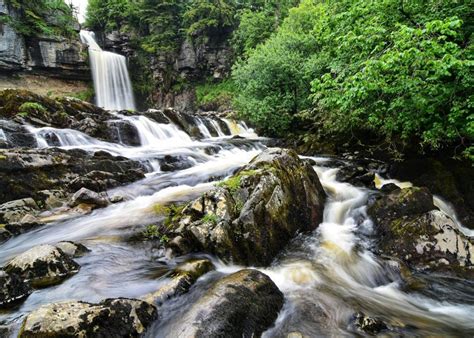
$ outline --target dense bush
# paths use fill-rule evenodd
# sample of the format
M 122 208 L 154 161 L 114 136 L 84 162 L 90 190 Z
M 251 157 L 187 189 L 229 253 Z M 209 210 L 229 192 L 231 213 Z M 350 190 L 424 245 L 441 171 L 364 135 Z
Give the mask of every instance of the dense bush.
M 474 126 L 472 90 L 473 81 L 472 9 L 467 2 L 441 0 L 411 1 L 406 5 L 403 0 L 363 1 L 340 0 L 329 2 L 306 0 L 290 11 L 289 16 L 275 34 L 252 52 L 247 60 L 236 65 L 233 74 L 239 94 L 235 102 L 241 114 L 270 134 L 283 135 L 295 127 L 295 121 L 304 120 L 308 125 L 322 126 L 323 133 L 329 137 L 363 137 L 364 132 L 379 136 L 399 150 L 408 144 L 419 144 L 421 148 L 437 149 L 446 145 L 461 144 L 467 152 L 474 136 Z

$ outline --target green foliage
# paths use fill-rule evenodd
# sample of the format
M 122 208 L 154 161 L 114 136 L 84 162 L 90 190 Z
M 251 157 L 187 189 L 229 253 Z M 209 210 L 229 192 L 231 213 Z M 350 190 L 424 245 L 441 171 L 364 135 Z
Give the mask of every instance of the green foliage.
M 163 244 L 169 242 L 169 237 L 164 234 L 161 233 L 159 228 L 157 225 L 151 224 L 152 225 L 147 225 L 145 229 L 142 233 L 143 237 L 148 240 L 158 240 Z
M 183 15 L 184 27 L 188 35 L 192 37 L 204 36 L 218 32 L 234 26 L 235 22 L 235 17 L 236 11 L 235 2 L 231 0 L 191 0 L 188 5 Z
M 137 8 L 134 1 L 124 0 L 89 0 L 87 8 L 85 25 L 89 28 L 93 30 L 112 31 L 120 28 L 125 19 L 133 14 L 135 9 Z
M 24 117 L 25 117 L 31 114 L 46 113 L 47 109 L 40 104 L 41 103 L 33 102 L 25 102 L 19 106 L 18 111 L 18 115 Z
M 19 19 L 9 17 L 5 19 L 2 18 L 2 22 L 11 24 L 16 31 L 26 36 L 39 36 L 37 35 L 74 37 L 77 33 L 75 30 L 76 22 L 74 17 L 72 8 L 67 5 L 63 0 L 8 0 L 5 2 L 19 13 Z
M 318 129 L 324 136 L 342 138 L 357 137 L 362 138 L 368 133 L 384 139 L 395 148 L 402 149 L 406 146 L 419 144 L 419 149 L 435 149 L 459 143 L 467 148 L 474 138 L 474 126 L 472 90 L 473 83 L 472 10 L 468 2 L 441 0 L 416 0 L 408 2 L 401 0 L 367 1 L 338 0 L 329 2 L 305 0 L 296 8 L 291 9 L 288 17 L 273 35 L 249 53 L 248 59 L 240 62 L 234 67 L 233 76 L 239 94 L 235 101 L 240 114 L 268 134 L 282 136 L 303 123 L 307 129 Z M 469 147 L 465 154 L 473 154 Z
M 213 214 L 207 213 L 203 216 L 202 221 L 202 222 L 207 223 L 209 223 L 215 225 L 218 223 L 218 218 L 216 214 Z
M 71 96 L 80 100 L 88 102 L 92 102 L 92 100 L 95 94 L 93 86 L 88 88 L 82 91 L 75 93 L 73 93 L 69 96 Z M 50 95 L 47 96 L 51 96 L 51 93 Z
M 220 82 L 211 82 L 209 81 L 203 84 L 198 85 L 195 87 L 196 93 L 196 102 L 199 107 L 205 107 L 206 110 L 214 110 L 218 107 L 226 106 L 230 108 L 235 92 L 235 86 L 232 80 L 228 79 Z

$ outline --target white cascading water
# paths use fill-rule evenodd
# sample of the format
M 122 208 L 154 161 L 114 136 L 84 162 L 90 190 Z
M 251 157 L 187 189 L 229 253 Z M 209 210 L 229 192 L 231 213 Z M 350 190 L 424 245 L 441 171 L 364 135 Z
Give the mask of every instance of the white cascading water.
M 101 107 L 108 110 L 135 110 L 135 105 L 132 87 L 127 67 L 126 58 L 118 54 L 102 50 L 95 40 L 94 32 L 82 30 L 80 33 L 81 41 L 89 46 L 89 55 L 96 97 L 96 104 Z
M 0 140 L 5 141 L 7 141 L 7 138 L 3 130 L 3 129 L 0 128 Z

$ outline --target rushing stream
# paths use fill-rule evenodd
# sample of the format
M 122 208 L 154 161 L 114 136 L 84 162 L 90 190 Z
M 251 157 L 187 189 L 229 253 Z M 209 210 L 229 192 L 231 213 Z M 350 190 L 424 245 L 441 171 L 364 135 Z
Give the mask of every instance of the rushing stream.
M 146 178 L 138 182 L 108 191 L 108 195 L 120 194 L 126 201 L 97 210 L 88 215 L 54 221 L 43 227 L 11 239 L 0 246 L 0 266 L 13 257 L 39 244 L 70 240 L 81 242 L 92 251 L 76 261 L 82 266 L 79 272 L 59 285 L 36 291 L 18 308 L 0 313 L 0 325 L 12 325 L 18 330 L 24 315 L 44 304 L 65 300 L 78 300 L 96 302 L 108 297 L 126 297 L 137 298 L 156 290 L 166 281 L 165 273 L 185 259 L 169 258 L 160 246 L 147 242 L 133 242 L 130 237 L 146 225 L 161 220 L 152 210 L 154 204 L 187 201 L 209 189 L 216 183 L 247 163 L 265 147 L 261 139 L 243 124 L 225 120 L 233 135 L 227 135 L 214 120 L 212 124 L 219 136 L 213 137 L 200 117 L 196 123 L 205 139 L 197 142 L 176 125 L 157 123 L 143 116 L 123 116 L 116 113 L 116 118 L 131 122 L 139 132 L 141 146 L 135 147 L 101 141 L 74 130 L 28 127 L 37 139 L 39 147 L 50 147 L 48 141 L 53 133 L 58 138 L 61 149 L 79 148 L 90 151 L 104 151 L 141 161 L 150 169 Z M 430 279 L 430 291 L 404 292 L 398 270 L 387 260 L 372 253 L 373 226 L 366 213 L 366 205 L 372 191 L 336 181 L 337 168 L 331 167 L 327 158 L 314 157 L 316 171 L 329 197 L 325 207 L 323 223 L 312 233 L 298 236 L 274 262 L 272 266 L 261 270 L 271 278 L 285 295 L 285 304 L 274 326 L 264 333 L 265 337 L 280 337 L 296 331 L 305 336 L 353 336 L 355 331 L 347 325 L 354 313 L 361 311 L 368 315 L 380 317 L 393 325 L 404 326 L 404 334 L 440 336 L 473 336 L 474 286 L 472 282 L 436 276 L 420 276 Z M 166 302 L 160 310 L 161 318 L 146 334 L 150 337 L 174 337 L 173 328 L 182 314 L 218 277 L 238 270 L 243 267 L 225 264 L 214 257 L 205 256 L 211 259 L 218 268 L 200 278 L 189 293 Z M 163 173 L 156 158 L 165 154 L 180 155 L 192 164 L 190 168 Z

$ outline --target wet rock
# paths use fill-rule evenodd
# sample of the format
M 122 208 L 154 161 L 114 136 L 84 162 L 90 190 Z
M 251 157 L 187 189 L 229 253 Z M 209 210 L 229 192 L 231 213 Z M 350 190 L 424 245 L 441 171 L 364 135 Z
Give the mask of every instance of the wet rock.
M 3 269 L 10 274 L 17 274 L 22 278 L 30 282 L 32 286 L 39 287 L 44 287 L 62 282 L 66 278 L 78 272 L 80 267 L 77 263 L 70 258 L 61 250 L 51 245 L 39 245 L 21 254 L 10 261 Z
M 225 277 L 216 282 L 182 317 L 179 325 L 174 332 L 177 336 L 188 337 L 258 337 L 270 326 L 274 323 L 283 304 L 284 299 L 283 295 L 269 277 L 256 270 L 246 269 Z
M 12 223 L 19 222 L 27 215 L 33 215 L 37 213 L 39 209 L 35 201 L 31 198 L 25 198 L 4 203 L 0 205 L 0 223 Z
M 0 141 L 3 141 L 0 145 L 0 148 L 28 147 L 36 147 L 37 143 L 35 137 L 23 126 L 19 124 L 12 121 L 0 120 Z M 1 139 L 2 131 L 5 138 L 4 140 Z
M 388 329 L 387 325 L 380 319 L 372 317 L 367 316 L 360 312 L 355 315 L 354 324 L 358 331 L 370 335 L 376 335 L 381 332 Z
M 149 326 L 157 317 L 157 311 L 154 306 L 143 301 L 132 299 L 118 298 L 120 299 L 107 299 L 98 304 L 75 301 L 64 302 L 46 305 L 39 308 L 28 315 L 25 319 L 19 337 L 25 338 L 36 337 L 137 337 L 144 333 Z
M 91 154 L 78 149 L 70 150 L 64 150 L 55 148 L 43 149 L 32 149 L 17 148 L 13 149 L 0 149 L 0 199 L 0 203 L 30 197 L 40 200 L 44 199 L 44 194 L 39 192 L 45 190 L 61 190 L 71 194 L 84 187 L 93 190 L 101 191 L 140 179 L 144 177 L 145 168 L 139 163 L 132 160 L 111 156 L 106 158 L 100 157 L 95 157 Z
M 76 258 L 81 257 L 90 251 L 88 248 L 81 244 L 70 241 L 63 241 L 54 245 L 54 246 L 62 251 L 71 258 Z
M 130 146 L 140 146 L 141 143 L 137 128 L 133 124 L 128 121 L 122 120 L 107 121 L 108 126 L 109 140 L 115 143 L 118 143 Z
M 393 163 L 390 168 L 390 176 L 405 181 L 409 181 L 418 186 L 426 186 L 433 194 L 441 196 L 442 198 L 451 202 L 454 206 L 460 220 L 463 225 L 474 230 L 474 183 L 474 171 L 470 162 L 466 161 L 454 160 L 450 158 L 441 160 L 426 158 L 419 158 Z
M 169 282 L 157 291 L 143 297 L 144 300 L 151 303 L 160 304 L 170 298 L 186 293 L 197 280 L 201 276 L 215 269 L 214 265 L 207 259 L 194 259 L 181 264 L 172 271 Z
M 69 201 L 69 206 L 73 207 L 77 206 L 81 204 L 88 204 L 93 206 L 93 208 L 99 208 L 106 207 L 110 203 L 106 197 L 100 194 L 90 190 L 86 188 L 82 188 L 76 192 L 71 198 L 70 203 Z
M 24 282 L 22 278 L 21 278 L 15 274 L 9 274 L 2 270 L 0 270 L 0 309 L 8 308 L 24 301 L 32 292 L 31 288 L 28 283 Z
M 60 207 L 64 205 L 66 201 L 67 195 L 63 190 L 55 189 L 57 190 L 43 190 L 36 193 L 37 202 L 40 208 L 49 210 L 54 209 Z
M 45 225 L 42 221 L 37 221 L 34 217 L 31 221 L 28 217 L 23 218 L 20 222 L 16 222 L 5 224 L 3 226 L 4 230 L 8 232 L 9 234 L 8 238 L 19 235 L 40 227 Z
M 427 188 L 411 187 L 409 188 L 395 190 L 391 193 L 387 195 L 381 196 L 370 206 L 369 205 L 368 213 L 377 224 L 384 224 L 389 220 L 412 215 L 421 214 L 436 209 L 433 203 L 433 197 Z
M 179 156 L 165 155 L 163 158 L 159 159 L 160 169 L 165 172 L 171 171 L 182 170 L 189 168 L 193 166 L 193 164 L 187 157 L 183 156 Z
M 377 238 L 379 250 L 385 254 L 399 259 L 406 263 L 409 267 L 421 270 L 447 272 L 466 277 L 474 275 L 474 268 L 472 258 L 474 254 L 474 249 L 472 240 L 464 236 L 458 229 L 454 221 L 440 211 L 435 209 L 432 200 L 432 196 L 426 188 L 418 188 L 414 187 L 395 191 L 377 200 L 368 210 L 369 214 L 376 222 Z
M 286 245 L 297 232 L 314 230 L 321 222 L 325 198 L 325 194 L 317 175 L 309 164 L 304 164 L 293 151 L 278 149 L 269 149 L 255 158 L 245 167 L 215 189 L 205 194 L 188 205 L 174 223 L 170 236 L 179 236 L 184 239 L 178 242 L 172 241 L 169 246 L 178 252 L 187 252 L 189 248 L 212 253 L 240 264 L 253 265 L 269 265 L 279 251 Z

